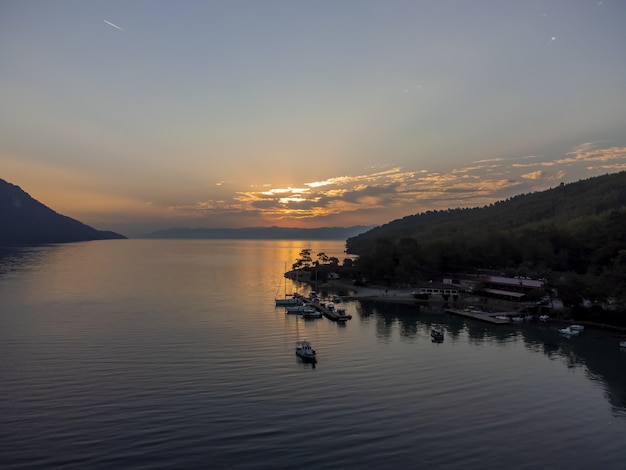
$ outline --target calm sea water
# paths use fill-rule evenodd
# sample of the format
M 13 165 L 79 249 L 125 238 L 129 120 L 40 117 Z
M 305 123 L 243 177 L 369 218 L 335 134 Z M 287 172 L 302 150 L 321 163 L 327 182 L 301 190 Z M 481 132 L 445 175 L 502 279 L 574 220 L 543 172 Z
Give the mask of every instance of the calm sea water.
M 0 257 L 0 465 L 4 468 L 299 468 L 414 468 L 429 465 L 435 468 L 626 468 L 626 351 L 620 351 L 618 339 L 610 332 L 587 329 L 579 338 L 560 338 L 554 325 L 494 326 L 441 313 L 434 309 L 351 301 L 343 305 L 354 318 L 343 327 L 326 319 L 306 321 L 274 307 L 274 297 L 283 295 L 283 264 L 293 262 L 303 247 L 343 259 L 343 242 L 116 240 L 22 249 Z M 316 366 L 298 361 L 293 348 L 298 339 L 309 339 L 319 354 Z M 444 324 L 447 336 L 442 344 L 432 343 L 429 333 L 432 324 Z

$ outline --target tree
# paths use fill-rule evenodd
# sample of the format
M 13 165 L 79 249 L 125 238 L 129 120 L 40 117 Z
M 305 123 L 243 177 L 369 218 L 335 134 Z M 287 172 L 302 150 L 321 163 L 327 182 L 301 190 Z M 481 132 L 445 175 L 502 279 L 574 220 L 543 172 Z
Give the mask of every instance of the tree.
M 311 266 L 312 262 L 311 253 L 311 249 L 304 249 L 299 253 L 299 257 L 296 261 L 292 266 L 293 270 L 301 268 L 307 269 Z
M 558 285 L 558 293 L 565 306 L 572 307 L 577 307 L 582 305 L 584 297 L 584 290 L 585 284 L 580 275 L 572 271 L 568 271 Z
M 318 253 L 317 256 L 318 260 L 323 264 L 327 264 L 330 258 L 324 253 L 322 252 L 320 253 Z

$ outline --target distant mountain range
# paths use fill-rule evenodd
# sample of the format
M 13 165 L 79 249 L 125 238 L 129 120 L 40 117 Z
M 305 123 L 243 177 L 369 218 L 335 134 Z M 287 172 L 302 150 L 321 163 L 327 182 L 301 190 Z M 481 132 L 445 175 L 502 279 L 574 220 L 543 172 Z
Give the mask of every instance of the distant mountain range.
M 100 231 L 69 217 L 59 214 L 36 200 L 18 186 L 11 184 L 0 178 L 0 245 L 33 244 L 61 243 L 93 240 L 114 239 L 125 239 L 125 236 L 111 231 Z
M 277 227 L 255 227 L 234 229 L 226 228 L 172 228 L 165 230 L 153 232 L 138 238 L 164 239 L 255 239 L 259 240 L 284 239 L 327 240 L 345 240 L 370 230 L 374 226 L 327 227 L 306 229 Z

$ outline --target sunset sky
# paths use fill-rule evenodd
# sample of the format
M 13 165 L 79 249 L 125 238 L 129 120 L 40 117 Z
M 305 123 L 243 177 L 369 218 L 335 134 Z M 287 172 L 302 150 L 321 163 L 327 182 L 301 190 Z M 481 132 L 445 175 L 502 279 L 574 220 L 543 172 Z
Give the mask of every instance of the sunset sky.
M 573 181 L 626 169 L 626 0 L 557 0 L 553 1 L 497 0 L 368 1 L 364 0 L 84 1 L 3 0 L 0 6 L 0 176 L 55 210 L 100 229 L 114 230 L 130 236 L 171 227 L 233 227 L 267 226 L 312 227 L 380 224 L 425 210 L 476 206 Z

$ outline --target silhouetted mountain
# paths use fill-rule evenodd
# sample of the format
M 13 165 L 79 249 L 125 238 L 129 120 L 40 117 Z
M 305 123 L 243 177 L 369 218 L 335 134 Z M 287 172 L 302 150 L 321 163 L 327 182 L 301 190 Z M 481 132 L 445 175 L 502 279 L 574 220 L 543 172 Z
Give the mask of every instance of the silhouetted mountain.
M 372 226 L 353 226 L 351 227 L 328 227 L 307 229 L 274 227 L 257 227 L 233 229 L 229 228 L 217 228 L 213 229 L 205 228 L 194 229 L 190 228 L 172 228 L 165 230 L 153 232 L 139 238 L 178 239 L 256 239 L 260 240 L 275 239 L 342 240 L 355 236 L 372 228 Z
M 97 230 L 72 218 L 59 214 L 36 200 L 17 186 L 0 179 L 0 245 L 31 244 L 61 243 L 94 240 L 113 239 L 125 239 L 126 237 L 114 232 Z

